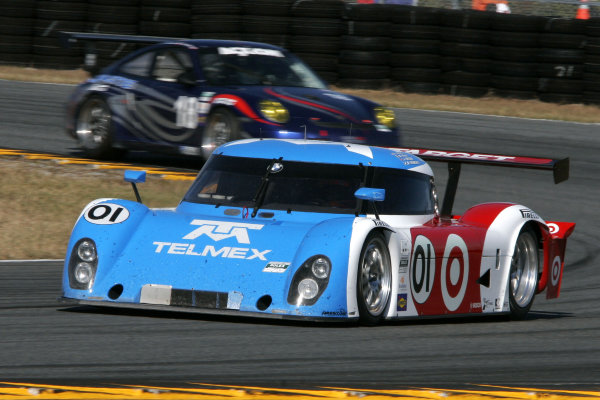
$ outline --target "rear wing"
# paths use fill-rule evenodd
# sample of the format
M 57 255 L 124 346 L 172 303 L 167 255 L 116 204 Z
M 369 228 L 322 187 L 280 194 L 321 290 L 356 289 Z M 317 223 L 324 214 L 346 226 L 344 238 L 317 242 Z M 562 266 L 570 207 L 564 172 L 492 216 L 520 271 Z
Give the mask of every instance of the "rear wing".
M 96 41 L 141 44 L 147 45 L 166 42 L 174 42 L 190 39 L 180 38 L 134 35 L 110 34 L 94 33 L 72 32 L 61 31 L 59 34 L 59 41 L 64 48 L 69 48 L 80 42 L 84 42 L 85 62 L 85 68 L 89 71 L 93 71 L 97 65 L 97 53 L 95 43 Z
M 426 161 L 443 162 L 448 163 L 448 181 L 441 211 L 442 216 L 451 216 L 454 201 L 460 175 L 461 164 L 465 163 L 472 164 L 497 166 L 532 169 L 545 170 L 552 171 L 555 184 L 565 181 L 569 178 L 569 170 L 570 166 L 569 158 L 559 159 L 515 156 L 476 153 L 453 151 L 409 148 L 400 148 L 401 151 L 415 155 Z

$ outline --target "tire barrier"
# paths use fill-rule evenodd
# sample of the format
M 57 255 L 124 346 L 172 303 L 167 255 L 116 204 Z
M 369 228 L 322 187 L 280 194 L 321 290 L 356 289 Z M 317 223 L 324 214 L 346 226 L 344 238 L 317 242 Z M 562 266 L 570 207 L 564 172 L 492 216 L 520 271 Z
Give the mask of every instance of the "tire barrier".
M 261 41 L 288 48 L 304 60 L 329 83 L 347 88 L 390 89 L 401 92 L 479 97 L 487 95 L 521 99 L 538 99 L 546 102 L 600 104 L 600 18 L 593 17 L 587 20 L 391 4 L 351 4 L 341 0 L 0 0 L 0 64 L 71 70 L 93 64 L 102 68 L 140 46 L 132 43 L 96 42 L 92 51 L 82 43 L 67 49 L 61 46 L 57 37 L 59 31 L 75 31 L 117 34 Z

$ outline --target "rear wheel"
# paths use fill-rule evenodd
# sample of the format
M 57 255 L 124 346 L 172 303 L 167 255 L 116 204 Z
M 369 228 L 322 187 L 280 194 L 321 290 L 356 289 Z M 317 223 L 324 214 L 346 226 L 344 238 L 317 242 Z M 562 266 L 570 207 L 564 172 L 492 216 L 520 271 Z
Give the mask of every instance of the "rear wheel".
M 223 144 L 240 138 L 240 127 L 239 122 L 233 113 L 225 109 L 218 109 L 210 114 L 204 131 L 202 137 L 202 155 L 205 161 L 211 155 L 215 148 Z
M 391 294 L 392 278 L 391 262 L 388 248 L 386 243 L 382 234 L 378 233 L 371 233 L 367 238 L 362 249 L 358 267 L 357 280 L 357 302 L 359 310 L 359 320 L 361 324 L 368 325 L 376 325 L 384 316 L 389 304 Z
M 517 240 L 511 263 L 509 280 L 510 311 L 512 319 L 524 319 L 532 305 L 537 288 L 538 276 L 538 250 L 537 241 L 534 233 L 528 230 L 521 232 Z
M 76 124 L 76 135 L 81 148 L 87 156 L 95 158 L 108 158 L 117 154 L 112 147 L 112 114 L 108 105 L 102 98 L 94 96 L 85 101 L 81 107 L 78 114 Z

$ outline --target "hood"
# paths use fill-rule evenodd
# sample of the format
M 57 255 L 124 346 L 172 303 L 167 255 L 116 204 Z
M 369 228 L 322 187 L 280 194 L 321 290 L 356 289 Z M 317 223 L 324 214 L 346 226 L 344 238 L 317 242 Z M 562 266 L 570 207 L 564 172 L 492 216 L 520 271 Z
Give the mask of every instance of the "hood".
M 103 249 L 99 243 L 99 265 L 93 291 L 100 295 L 107 292 L 116 284 L 122 285 L 124 289 L 120 301 L 138 302 L 141 289 L 144 285 L 165 285 L 178 289 L 231 293 L 236 292 L 242 295 L 245 303 L 253 306 L 261 296 L 270 295 L 275 303 L 285 304 L 288 289 L 294 273 L 308 257 L 318 254 L 326 254 L 340 264 L 347 263 L 348 249 L 338 244 L 346 241 L 334 239 L 340 235 L 350 237 L 354 216 L 345 216 L 310 213 L 269 212 L 267 218 L 246 218 L 227 216 L 233 210 L 195 204 L 183 203 L 175 210 L 156 210 L 148 213 L 133 232 L 120 254 L 114 261 L 103 263 Z M 334 229 L 318 229 L 323 225 L 335 225 Z M 312 237 L 325 231 L 327 237 Z M 314 245 L 315 241 L 319 243 L 320 248 Z

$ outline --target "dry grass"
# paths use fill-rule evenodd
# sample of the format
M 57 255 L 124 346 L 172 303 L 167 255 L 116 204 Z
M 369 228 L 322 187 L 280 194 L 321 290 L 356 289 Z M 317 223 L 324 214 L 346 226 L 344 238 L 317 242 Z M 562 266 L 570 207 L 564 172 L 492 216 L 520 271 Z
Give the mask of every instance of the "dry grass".
M 338 89 L 339 91 L 368 98 L 391 107 L 450 111 L 482 114 L 545 119 L 592 123 L 600 123 L 599 107 L 595 106 L 579 104 L 559 104 L 547 103 L 535 100 L 515 100 L 489 96 L 477 99 L 457 96 L 409 94 L 388 90 L 379 91 L 370 90 Z M 88 78 L 88 73 L 82 70 L 49 70 L 0 66 L 0 79 L 21 80 L 41 82 L 77 84 Z
M 64 257 L 72 227 L 84 206 L 92 200 L 104 197 L 115 197 L 136 200 L 130 185 L 122 180 L 123 170 L 98 170 L 86 165 L 60 165 L 52 161 L 35 161 L 12 157 L 2 157 L 0 161 L 0 227 L 0 259 L 37 259 L 44 258 L 59 259 Z M 175 207 L 189 186 L 191 181 L 174 181 L 164 180 L 157 176 L 149 175 L 146 183 L 138 185 L 144 203 L 152 207 Z

